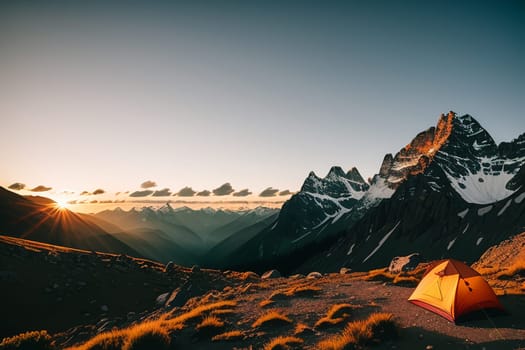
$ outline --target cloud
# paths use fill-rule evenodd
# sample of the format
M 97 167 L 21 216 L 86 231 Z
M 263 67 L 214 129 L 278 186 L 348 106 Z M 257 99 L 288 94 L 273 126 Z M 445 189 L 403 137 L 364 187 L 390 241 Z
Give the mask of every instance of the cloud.
M 212 191 L 214 195 L 219 196 L 223 196 L 231 194 L 234 190 L 231 185 L 230 183 L 224 183 L 224 184 L 220 186 Z
M 156 191 L 151 195 L 155 197 L 160 197 L 171 196 L 171 192 L 169 188 L 164 188 L 164 189 Z
M 292 192 L 291 192 L 287 189 L 279 192 L 279 196 L 285 196 L 293 194 Z
M 66 203 L 70 204 L 77 204 L 77 200 L 71 200 Z
M 196 192 L 196 196 L 201 196 L 205 197 L 210 196 L 211 192 L 207 190 L 202 190 L 204 191 L 201 191 L 197 193 Z
M 113 201 L 111 200 L 100 200 L 99 203 L 104 203 L 102 204 L 109 203 L 113 203 Z
M 97 189 L 91 194 L 96 195 L 97 195 L 105 193 L 105 190 L 99 188 Z
M 184 187 L 177 193 L 175 194 L 182 197 L 190 197 L 195 195 L 196 191 L 195 191 L 190 187 Z
M 145 197 L 150 195 L 154 192 L 151 190 L 145 190 L 141 191 L 136 191 L 128 195 L 131 197 Z
M 14 190 L 18 190 L 17 191 L 24 189 L 26 186 L 26 185 L 22 183 L 17 182 L 12 184 L 7 188 Z
M 89 202 L 92 204 L 98 203 L 98 200 L 93 200 Z
M 260 197 L 271 197 L 276 196 L 276 194 L 280 191 L 277 189 L 275 189 L 271 187 L 268 187 L 259 194 Z
M 157 186 L 156 182 L 149 180 L 147 181 L 146 181 L 141 184 L 141 188 L 146 189 L 150 188 L 155 187 Z
M 86 195 L 91 195 L 91 193 L 87 191 L 82 191 L 80 194 L 81 196 Z
M 32 189 L 30 189 L 30 191 L 35 192 L 44 192 L 48 191 L 52 189 L 53 188 L 49 187 L 43 185 L 39 185 L 37 186 Z
M 252 194 L 252 191 L 251 193 L 248 189 L 244 189 L 237 192 L 235 192 L 234 191 L 233 196 L 238 197 L 244 197 Z

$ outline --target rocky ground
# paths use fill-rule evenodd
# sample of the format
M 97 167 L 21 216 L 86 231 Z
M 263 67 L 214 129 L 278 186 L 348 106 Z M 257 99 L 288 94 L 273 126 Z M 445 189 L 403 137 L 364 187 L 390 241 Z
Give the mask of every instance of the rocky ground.
M 384 269 L 361 273 L 343 273 L 299 275 L 287 277 L 262 278 L 255 273 L 193 269 L 163 266 L 154 262 L 121 256 L 77 251 L 1 237 L 0 250 L 2 330 L 4 336 L 31 329 L 48 329 L 57 348 L 76 347 L 111 329 L 137 329 L 142 325 L 154 325 L 167 331 L 172 349 L 279 349 L 268 345 L 272 339 L 281 336 L 294 336 L 303 342 L 288 348 L 309 349 L 327 348 L 320 343 L 341 333 L 347 324 L 365 319 L 376 313 L 391 313 L 398 327 L 398 336 L 388 338 L 377 344 L 367 343 L 366 347 L 381 349 L 525 349 L 525 290 L 520 287 L 520 275 L 515 276 L 516 284 L 507 291 L 502 287 L 500 300 L 507 310 L 507 314 L 491 315 L 483 313 L 464 323 L 454 324 L 406 301 L 423 272 L 424 266 L 412 273 L 393 275 Z M 273 319 L 261 323 L 261 317 L 274 311 Z M 117 330 L 110 336 L 123 337 Z M 328 317 L 329 309 L 339 308 Z M 118 349 L 120 345 L 99 348 Z M 94 349 L 93 345 L 79 348 Z

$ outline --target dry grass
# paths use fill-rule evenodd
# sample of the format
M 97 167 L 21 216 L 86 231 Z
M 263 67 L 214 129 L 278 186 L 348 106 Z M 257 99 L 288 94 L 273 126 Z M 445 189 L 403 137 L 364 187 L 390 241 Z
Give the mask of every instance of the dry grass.
M 56 348 L 52 345 L 51 338 L 47 331 L 43 330 L 41 331 L 33 331 L 24 333 L 11 337 L 3 339 L 0 344 L 0 349 L 4 349 L 9 350 L 13 349 L 26 350 L 50 350 Z
M 139 324 L 122 329 L 101 333 L 92 338 L 82 345 L 69 348 L 76 350 L 120 350 L 127 346 L 138 346 L 147 340 L 152 341 L 158 341 L 157 346 L 160 350 L 165 339 L 165 335 L 169 335 L 173 332 L 184 328 L 184 323 L 202 316 L 207 312 L 226 308 L 230 308 L 237 305 L 237 302 L 228 300 L 202 305 L 184 314 L 171 318 L 173 315 L 173 311 L 163 315 L 157 320 L 143 322 Z M 142 347 L 132 347 L 128 349 L 142 349 Z
M 303 323 L 298 323 L 295 328 L 294 333 L 294 335 L 299 335 L 307 333 L 313 333 L 313 329 L 307 325 Z
M 270 305 L 274 304 L 276 302 L 273 300 L 262 300 L 259 304 L 260 307 L 263 308 Z
M 380 268 L 382 269 L 378 269 L 369 271 L 367 275 L 363 277 L 363 280 L 368 281 L 372 281 L 391 282 L 396 276 L 396 275 L 389 273 L 387 268 Z
M 338 325 L 345 321 L 345 318 L 339 317 L 341 318 L 337 318 L 323 317 L 316 322 L 314 326 L 315 329 L 324 329 Z
M 350 312 L 355 309 L 360 308 L 360 306 L 344 303 L 342 304 L 336 304 L 331 307 L 328 312 L 326 316 L 320 319 L 315 323 L 314 328 L 319 329 L 331 327 L 338 325 L 345 321 L 350 316 Z
M 356 309 L 361 308 L 361 306 L 345 303 L 341 304 L 337 304 L 333 305 L 332 306 L 327 313 L 327 317 L 331 318 L 335 318 L 346 317 L 350 316 L 350 312 Z
M 341 333 L 330 337 L 322 341 L 317 344 L 317 349 L 324 350 L 338 350 L 351 349 L 381 342 L 385 340 L 397 337 L 398 327 L 394 319 L 392 314 L 382 313 L 371 314 L 368 319 L 361 321 L 350 322 Z
M 395 277 L 392 282 L 393 284 L 398 285 L 410 287 L 414 287 L 417 286 L 420 281 L 421 280 L 413 276 L 404 276 L 400 274 L 400 275 L 395 276 Z
M 261 316 L 252 324 L 252 328 L 283 325 L 290 324 L 292 323 L 292 320 L 285 315 L 280 312 L 276 310 L 272 310 Z
M 217 317 L 215 316 L 206 316 L 196 327 L 196 329 L 199 330 L 214 328 L 221 328 L 223 327 L 225 323 Z
M 163 328 L 157 328 L 155 323 L 145 323 L 132 328 L 128 331 L 126 340 L 124 342 L 122 350 L 147 350 L 152 349 L 163 350 L 169 348 L 171 340 L 167 330 Z
M 289 336 L 282 336 L 272 339 L 269 343 L 265 344 L 263 350 L 283 350 L 296 349 L 300 348 L 304 341 L 300 338 Z
M 212 341 L 229 341 L 240 340 L 244 338 L 244 333 L 241 331 L 237 330 L 233 330 L 231 331 L 225 332 L 214 336 L 212 337 Z
M 235 310 L 233 309 L 214 309 L 216 310 L 212 310 L 210 314 L 213 315 L 218 315 L 216 316 L 223 315 L 230 315 L 235 314 Z
M 278 290 L 274 292 L 270 295 L 269 299 L 274 301 L 281 300 L 285 300 L 289 298 L 296 297 L 313 297 L 319 294 L 322 289 L 318 286 L 306 285 L 298 285 L 300 286 L 295 286 L 286 290 Z

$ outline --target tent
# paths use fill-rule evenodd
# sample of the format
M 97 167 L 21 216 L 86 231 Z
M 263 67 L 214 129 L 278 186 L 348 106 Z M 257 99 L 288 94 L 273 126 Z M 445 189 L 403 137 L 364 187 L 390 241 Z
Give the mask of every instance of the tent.
M 448 260 L 440 261 L 429 267 L 424 276 L 408 300 L 414 304 L 434 312 L 452 322 L 454 322 L 460 317 L 471 312 L 486 309 L 503 309 L 492 289 L 479 273 L 460 261 L 449 259 Z

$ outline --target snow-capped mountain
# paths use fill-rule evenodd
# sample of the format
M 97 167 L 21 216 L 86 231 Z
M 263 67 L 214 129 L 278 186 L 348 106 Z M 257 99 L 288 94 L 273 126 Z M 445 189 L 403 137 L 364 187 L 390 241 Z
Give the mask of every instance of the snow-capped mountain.
M 349 265 L 355 268 L 385 266 L 394 255 L 407 254 L 418 251 L 433 257 L 452 256 L 463 259 L 477 259 L 490 244 L 506 238 L 525 224 L 524 203 L 521 199 L 525 157 L 525 134 L 510 142 L 497 144 L 475 119 L 468 115 L 460 116 L 450 112 L 441 115 L 436 126 L 419 133 L 413 140 L 393 156 L 389 153 L 385 157 L 378 172 L 367 185 L 355 168 L 346 174 L 338 167 L 332 168 L 326 177 L 321 179 L 311 172 L 299 192 L 284 205 L 276 222 L 255 236 L 232 255 L 236 257 L 237 265 L 265 266 L 279 258 L 288 264 L 297 262 L 297 256 L 309 258 L 304 252 L 315 255 L 303 265 L 313 269 L 320 264 L 327 270 Z M 316 254 L 321 244 L 328 247 L 323 253 Z M 295 261 L 290 262 L 286 255 L 293 256 Z

